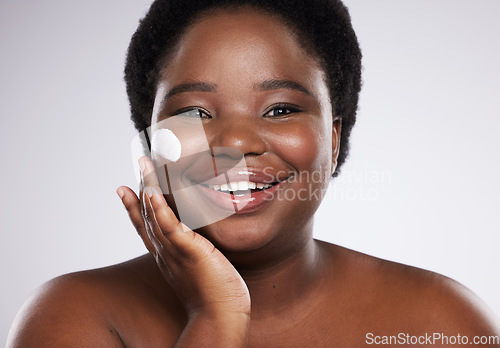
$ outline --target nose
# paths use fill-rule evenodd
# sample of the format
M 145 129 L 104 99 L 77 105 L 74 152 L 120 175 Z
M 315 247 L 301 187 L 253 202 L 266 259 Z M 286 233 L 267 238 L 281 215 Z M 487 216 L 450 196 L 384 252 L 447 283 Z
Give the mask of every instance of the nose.
M 233 117 L 221 117 L 214 121 L 210 126 L 209 146 L 212 148 L 230 148 L 239 150 L 244 156 L 253 155 L 260 155 L 266 152 L 267 145 L 259 126 L 259 120 L 253 118 L 248 116 L 239 116 L 234 115 Z

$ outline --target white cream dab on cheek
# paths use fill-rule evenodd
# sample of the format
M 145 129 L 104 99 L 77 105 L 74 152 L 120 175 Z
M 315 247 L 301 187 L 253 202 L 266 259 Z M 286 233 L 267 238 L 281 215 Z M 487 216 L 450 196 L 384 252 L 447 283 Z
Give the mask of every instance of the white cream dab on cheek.
M 176 162 L 180 158 L 181 154 L 181 145 L 180 141 L 171 130 L 167 129 L 157 129 L 153 135 L 151 143 L 151 148 L 155 153 L 164 158 L 173 162 Z

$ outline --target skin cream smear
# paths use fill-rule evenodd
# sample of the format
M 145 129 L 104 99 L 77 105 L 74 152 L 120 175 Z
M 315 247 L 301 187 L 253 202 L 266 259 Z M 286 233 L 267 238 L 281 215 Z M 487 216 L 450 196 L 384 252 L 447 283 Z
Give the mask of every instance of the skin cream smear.
M 162 128 L 157 130 L 154 134 L 151 142 L 151 146 L 152 150 L 158 155 L 170 161 L 175 162 L 180 159 L 181 153 L 181 145 L 180 141 L 171 130 Z
M 181 156 L 181 143 L 177 136 L 169 129 L 162 128 L 155 131 L 151 140 L 151 147 L 153 152 L 159 157 L 168 161 L 174 162 L 178 161 Z M 136 182 L 140 185 L 140 177 L 138 159 L 144 156 L 152 157 L 149 148 L 145 133 L 147 131 L 150 135 L 151 128 L 150 126 L 147 130 L 140 133 L 134 137 L 131 143 L 132 161 L 136 178 Z

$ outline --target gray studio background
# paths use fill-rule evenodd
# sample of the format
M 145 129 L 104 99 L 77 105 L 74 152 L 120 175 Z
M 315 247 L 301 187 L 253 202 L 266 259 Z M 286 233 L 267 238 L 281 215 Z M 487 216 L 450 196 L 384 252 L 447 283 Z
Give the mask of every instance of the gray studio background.
M 316 237 L 376 256 L 440 272 L 461 282 L 473 290 L 500 315 L 499 241 L 500 223 L 498 219 L 500 126 L 500 51 L 498 44 L 500 3 L 496 0 L 377 0 L 348 0 L 348 4 L 364 55 L 364 82 L 357 125 L 352 136 L 351 157 L 317 214 Z M 4 342 L 13 317 L 27 297 L 44 281 L 64 273 L 115 264 L 146 252 L 114 190 L 121 185 L 136 185 L 130 157 L 130 141 L 135 133 L 131 123 L 122 75 L 125 52 L 130 37 L 151 1 L 141 0 L 38 1 L 0 0 L 0 102 L 1 182 L 3 186 L 0 213 L 0 275 L 1 279 L 0 342 Z

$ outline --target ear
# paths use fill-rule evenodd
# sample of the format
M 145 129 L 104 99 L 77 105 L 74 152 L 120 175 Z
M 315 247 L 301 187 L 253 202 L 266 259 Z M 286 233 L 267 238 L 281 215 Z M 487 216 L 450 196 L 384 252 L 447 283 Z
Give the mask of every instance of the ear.
M 337 166 L 337 160 L 339 155 L 340 149 L 341 129 L 342 125 L 342 121 L 341 117 L 333 116 L 332 131 L 332 161 L 331 176 L 334 173 Z

